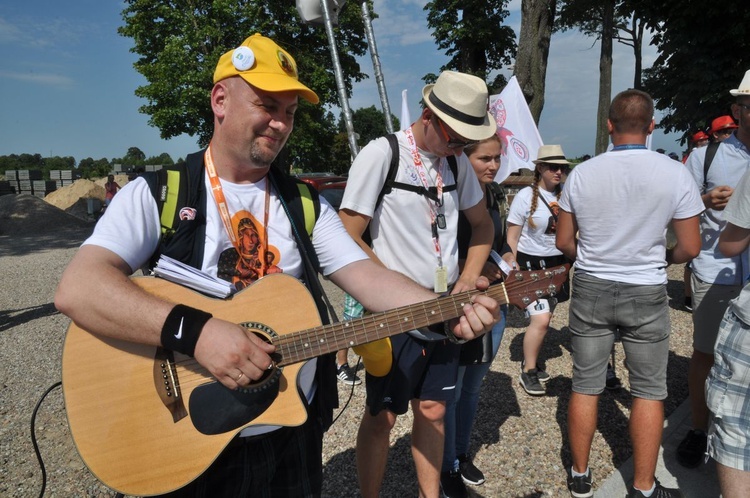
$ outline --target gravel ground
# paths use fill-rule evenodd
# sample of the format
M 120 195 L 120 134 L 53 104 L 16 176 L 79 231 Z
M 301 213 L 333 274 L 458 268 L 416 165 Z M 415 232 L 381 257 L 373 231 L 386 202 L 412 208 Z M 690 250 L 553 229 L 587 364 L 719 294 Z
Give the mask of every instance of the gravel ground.
M 29 196 L 4 196 L 0 198 L 0 350 L 0 496 L 19 497 L 38 496 L 42 487 L 42 474 L 30 439 L 30 424 L 35 406 L 49 386 L 59 381 L 62 344 L 69 320 L 54 310 L 53 295 L 63 269 L 93 225 Z M 566 432 L 566 409 L 570 391 L 571 366 L 567 325 L 567 304 L 559 305 L 541 353 L 551 376 L 546 397 L 529 397 L 517 384 L 525 323 L 522 313 L 512 309 L 502 346 L 483 387 L 472 443 L 476 465 L 486 473 L 487 483 L 471 490 L 477 497 L 520 497 L 567 496 L 564 468 L 571 462 Z M 90 474 L 78 455 L 68 430 L 61 389 L 53 389 L 43 402 L 35 419 L 37 439 L 47 472 L 46 496 L 115 496 Z M 340 387 L 340 401 L 345 408 L 324 439 L 324 497 L 358 497 L 354 448 L 359 419 L 364 409 L 365 385 Z M 605 392 L 600 403 L 599 428 L 594 439 L 591 464 L 595 479 L 602 482 L 631 455 L 627 425 L 630 402 L 621 346 L 617 345 L 616 368 L 625 388 L 615 393 Z M 682 309 L 682 264 L 669 268 L 669 290 L 672 331 L 668 376 L 669 396 L 664 406 L 668 416 L 687 396 L 687 368 L 691 347 L 691 316 Z M 416 478 L 409 451 L 411 414 L 400 417 L 391 437 L 391 448 L 382 497 L 417 496 Z M 331 292 L 331 301 L 340 303 L 340 292 Z M 352 365 L 357 358 L 350 353 Z

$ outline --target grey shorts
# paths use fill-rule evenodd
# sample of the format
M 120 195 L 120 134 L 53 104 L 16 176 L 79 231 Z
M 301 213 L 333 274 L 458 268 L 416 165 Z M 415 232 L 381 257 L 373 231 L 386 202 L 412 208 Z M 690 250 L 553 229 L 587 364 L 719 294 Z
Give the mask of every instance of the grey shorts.
M 715 360 L 706 382 L 706 403 L 712 414 L 712 422 L 709 432 L 709 455 L 722 465 L 747 472 L 750 471 L 750 403 L 748 399 L 750 395 L 750 325 L 743 323 L 732 311 L 727 311 L 721 323 L 714 355 Z
M 607 364 L 617 333 L 620 337 L 626 356 L 625 365 L 628 370 L 632 395 L 641 399 L 661 400 L 667 397 L 666 375 L 669 346 L 670 321 L 668 311 L 668 298 L 665 285 L 638 285 L 605 280 L 576 272 L 573 279 L 572 297 L 569 309 L 569 326 L 572 334 L 571 345 L 573 364 L 572 388 L 575 393 L 599 395 L 605 389 Z
M 691 276 L 693 315 L 693 349 L 706 354 L 714 354 L 714 347 L 721 322 L 731 300 L 737 297 L 742 289 L 742 285 L 721 285 L 704 282 L 696 277 L 695 272 Z

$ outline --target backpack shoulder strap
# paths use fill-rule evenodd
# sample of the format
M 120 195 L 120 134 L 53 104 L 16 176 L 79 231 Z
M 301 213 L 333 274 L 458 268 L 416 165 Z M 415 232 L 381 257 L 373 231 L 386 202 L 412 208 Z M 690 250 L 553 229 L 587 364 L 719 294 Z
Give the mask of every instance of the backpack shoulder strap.
M 159 245 L 151 260 L 152 268 L 162 253 L 197 268 L 202 267 L 205 239 L 205 218 L 206 196 L 203 179 L 203 152 L 187 155 L 186 163 L 178 164 L 152 173 L 148 172 L 142 175 L 148 184 L 160 212 L 161 237 Z M 181 212 L 186 206 L 193 209 L 193 218 L 181 220 Z
M 704 190 L 707 184 L 707 174 L 721 142 L 711 142 L 707 147 L 706 154 L 704 160 Z
M 379 194 L 376 202 L 375 209 L 380 205 L 384 196 L 389 194 L 394 189 L 407 190 L 427 197 L 433 201 L 437 201 L 437 191 L 436 187 L 432 187 L 426 188 L 420 185 L 413 185 L 395 181 L 400 159 L 398 141 L 395 134 L 386 135 L 391 149 L 391 159 L 386 180 Z M 457 162 L 455 156 L 448 156 L 447 160 L 454 177 L 456 183 L 443 187 L 443 192 L 449 192 L 457 189 Z
M 458 169 L 457 160 L 455 156 L 456 155 L 452 155 L 447 157 L 447 161 L 454 177 L 455 184 L 457 185 L 458 181 Z
M 398 141 L 395 133 L 386 135 L 391 151 L 391 159 L 389 164 L 389 168 L 386 180 L 379 194 L 376 202 L 375 209 L 380 205 L 384 196 L 389 194 L 396 185 L 402 185 L 395 181 L 396 175 L 398 171 L 399 161 L 400 158 Z

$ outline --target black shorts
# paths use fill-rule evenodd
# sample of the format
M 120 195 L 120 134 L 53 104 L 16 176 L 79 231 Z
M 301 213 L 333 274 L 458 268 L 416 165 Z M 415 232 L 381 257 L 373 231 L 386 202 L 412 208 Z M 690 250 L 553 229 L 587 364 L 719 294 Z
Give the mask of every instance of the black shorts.
M 426 341 L 415 338 L 406 333 L 391 337 L 393 360 L 391 371 L 385 376 L 379 378 L 366 373 L 367 404 L 371 415 L 375 416 L 385 408 L 398 416 L 407 412 L 411 399 L 438 401 L 446 401 L 454 398 L 460 352 L 460 346 L 448 340 Z

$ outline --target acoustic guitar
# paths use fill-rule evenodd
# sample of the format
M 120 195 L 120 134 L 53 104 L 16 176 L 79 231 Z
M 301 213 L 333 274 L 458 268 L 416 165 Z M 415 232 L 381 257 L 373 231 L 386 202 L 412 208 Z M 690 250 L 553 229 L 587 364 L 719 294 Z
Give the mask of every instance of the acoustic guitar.
M 297 426 L 306 420 L 306 409 L 297 388 L 297 376 L 303 362 L 321 355 L 451 319 L 463 315 L 462 306 L 480 291 L 466 292 L 366 316 L 360 319 L 322 326 L 314 300 L 303 284 L 288 275 L 275 274 L 264 277 L 227 300 L 211 298 L 160 278 L 148 277 L 132 278 L 136 284 L 154 296 L 211 312 L 214 317 L 237 323 L 275 345 L 274 367 L 260 380 L 244 389 L 231 390 L 219 383 L 193 358 L 156 347 L 119 340 L 90 333 L 71 323 L 66 336 L 62 358 L 62 383 L 68 422 L 77 450 L 90 471 L 105 485 L 124 494 L 144 496 L 166 493 L 184 486 L 202 474 L 240 430 L 257 425 Z M 522 308 L 537 298 L 555 293 L 567 278 L 568 265 L 540 271 L 512 272 L 504 284 L 494 285 L 482 292 L 503 304 L 509 303 Z

